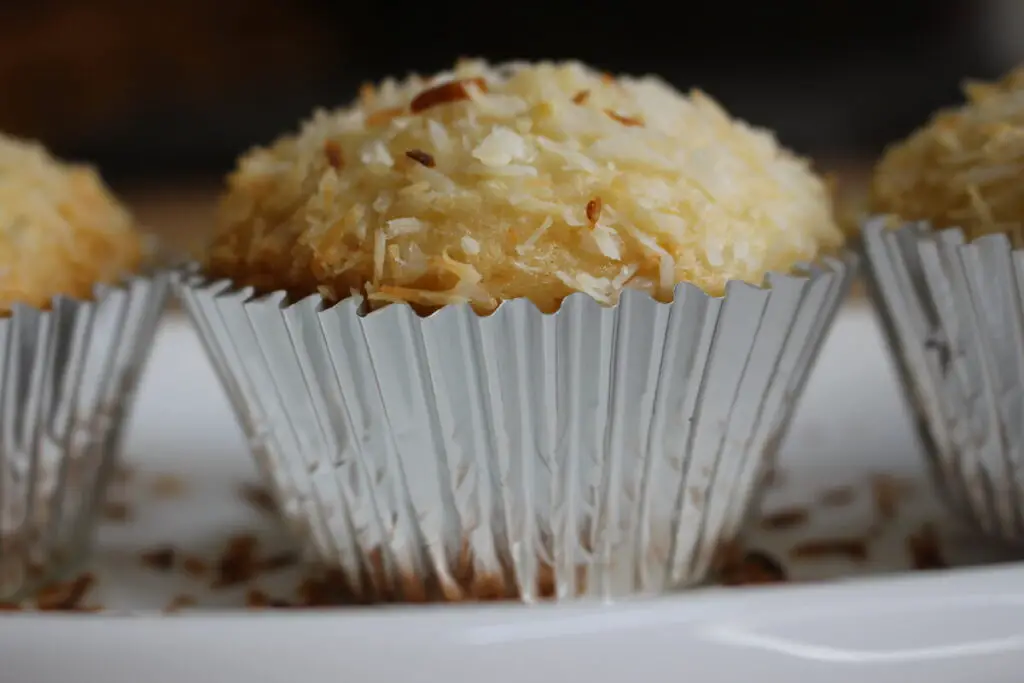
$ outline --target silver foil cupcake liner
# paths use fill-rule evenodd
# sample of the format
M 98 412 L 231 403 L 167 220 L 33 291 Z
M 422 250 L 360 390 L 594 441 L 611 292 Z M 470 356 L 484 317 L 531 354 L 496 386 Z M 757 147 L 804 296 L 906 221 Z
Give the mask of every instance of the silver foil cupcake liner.
M 79 564 L 87 555 L 105 490 L 117 461 L 125 415 L 131 401 L 169 292 L 169 275 L 131 278 L 116 286 L 96 286 L 92 300 L 84 301 L 57 296 L 48 311 L 17 304 L 9 317 L 0 318 L 0 562 L 0 600 L 12 600 Z
M 987 534 L 1016 542 L 1024 539 L 1024 250 L 1014 250 L 1006 235 L 989 235 L 967 243 L 960 229 L 934 231 L 925 223 L 911 223 L 893 230 L 885 217 L 869 220 L 862 231 L 869 286 L 918 422 L 930 468 L 947 499 Z
M 654 592 L 702 581 L 722 545 L 736 537 L 818 349 L 849 284 L 852 260 L 830 260 L 791 276 L 771 275 L 763 287 L 730 282 L 725 297 L 711 297 L 689 284 L 676 287 L 673 304 L 660 303 L 639 292 L 625 292 L 616 307 L 603 307 L 582 293 L 568 297 L 556 314 L 543 314 L 525 299 L 507 302 L 483 318 L 464 305 L 446 307 L 425 318 L 405 305 L 392 305 L 362 316 L 363 301 L 356 297 L 327 308 L 317 295 L 290 303 L 283 292 L 262 296 L 186 272 L 179 290 L 287 519 L 354 596 L 367 600 L 401 600 L 608 597 Z

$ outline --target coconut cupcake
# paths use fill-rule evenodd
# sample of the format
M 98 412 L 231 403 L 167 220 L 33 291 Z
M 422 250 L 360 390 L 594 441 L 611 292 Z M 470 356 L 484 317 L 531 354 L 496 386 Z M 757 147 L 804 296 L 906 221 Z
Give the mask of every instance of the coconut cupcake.
M 876 168 L 872 186 L 872 207 L 879 216 L 865 226 L 864 235 L 871 285 L 921 427 L 933 469 L 951 500 L 988 533 L 1016 540 L 1024 536 L 1024 488 L 1017 472 L 1024 463 L 1024 313 L 1020 292 L 1024 291 L 1024 253 L 1021 249 L 1021 230 L 1024 225 L 1024 69 L 1018 69 L 995 84 L 968 84 L 964 105 L 937 113 L 925 126 L 888 150 Z
M 847 282 L 848 263 L 834 257 L 842 243 L 824 186 L 803 161 L 781 149 L 770 135 L 732 119 L 703 93 L 683 96 L 656 78 L 613 78 L 576 63 L 500 66 L 463 61 L 450 72 L 367 87 L 347 109 L 318 113 L 296 133 L 245 155 L 230 178 L 217 232 L 196 273 L 182 281 L 182 293 L 284 510 L 321 560 L 338 569 L 353 592 L 367 599 L 448 599 L 610 596 L 661 590 L 702 580 L 719 544 L 735 536 Z
M 150 251 L 125 209 L 109 193 L 93 170 L 56 161 L 39 145 L 0 135 L 0 343 L 4 360 L 0 368 L 0 429 L 4 435 L 0 450 L 0 600 L 12 599 L 79 562 L 88 548 L 93 522 L 116 455 L 124 415 L 168 290 L 166 278 L 145 276 Z

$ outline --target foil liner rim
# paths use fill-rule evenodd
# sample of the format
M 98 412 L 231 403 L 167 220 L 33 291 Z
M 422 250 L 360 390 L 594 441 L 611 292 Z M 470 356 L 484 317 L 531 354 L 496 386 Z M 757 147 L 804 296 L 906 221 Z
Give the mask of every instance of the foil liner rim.
M 672 299 L 665 301 L 656 300 L 648 293 L 627 288 L 621 291 L 618 301 L 610 306 L 602 304 L 584 292 L 577 291 L 565 297 L 554 311 L 541 311 L 532 300 L 525 297 L 504 300 L 492 311 L 484 315 L 475 315 L 481 319 L 492 317 L 507 307 L 524 305 L 542 316 L 557 316 L 561 310 L 576 300 L 592 301 L 603 309 L 614 310 L 621 307 L 624 298 L 651 300 L 661 306 L 669 306 L 685 297 L 698 296 L 713 301 L 723 301 L 735 290 L 759 291 L 770 290 L 779 282 L 803 283 L 815 282 L 824 277 L 836 276 L 856 269 L 860 261 L 859 253 L 851 249 L 846 249 L 836 255 L 827 255 L 815 261 L 797 262 L 790 273 L 769 271 L 759 284 L 736 279 L 727 281 L 723 295 L 711 295 L 693 283 L 679 282 L 674 286 Z M 297 307 L 312 307 L 318 313 L 351 308 L 362 318 L 380 317 L 386 311 L 412 309 L 408 302 L 397 302 L 364 313 L 365 296 L 357 292 L 351 296 L 332 303 L 327 302 L 322 295 L 314 293 L 298 299 L 290 298 L 287 291 L 280 289 L 262 293 L 248 285 L 238 286 L 230 278 L 210 278 L 203 275 L 199 262 L 191 261 L 172 269 L 172 278 L 176 286 L 199 291 L 217 298 L 241 298 L 242 305 L 263 304 L 275 301 L 280 309 L 285 310 Z M 447 311 L 467 308 L 473 310 L 469 302 L 444 306 L 425 315 L 414 312 L 416 318 L 423 321 L 433 318 Z
M 861 235 L 867 239 L 876 239 L 883 234 L 898 235 L 906 239 L 914 239 L 918 243 L 940 241 L 947 247 L 952 247 L 958 251 L 970 247 L 979 248 L 1000 246 L 1014 253 L 1024 253 L 1024 247 L 1014 248 L 1006 233 L 990 233 L 978 236 L 968 240 L 964 229 L 958 226 L 943 228 L 936 228 L 928 220 L 906 220 L 891 216 L 883 214 L 876 214 L 867 217 L 861 223 Z M 894 224 L 898 227 L 889 227 Z
M 173 269 L 154 267 L 138 273 L 124 276 L 112 283 L 95 283 L 92 287 L 92 297 L 88 298 L 78 297 L 65 294 L 55 294 L 48 300 L 50 305 L 45 308 L 21 302 L 12 303 L 10 313 L 6 315 L 0 315 L 0 324 L 18 314 L 41 314 L 51 312 L 56 309 L 71 306 L 77 307 L 81 306 L 96 305 L 111 294 L 129 292 L 134 286 L 142 284 L 155 285 L 170 284 L 173 277 Z

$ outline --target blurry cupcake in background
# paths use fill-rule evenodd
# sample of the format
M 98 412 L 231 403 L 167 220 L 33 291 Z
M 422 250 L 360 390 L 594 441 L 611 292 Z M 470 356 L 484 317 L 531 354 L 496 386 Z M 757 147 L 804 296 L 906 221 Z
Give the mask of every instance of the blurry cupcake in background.
M 869 280 L 924 437 L 933 470 L 952 502 L 988 533 L 1010 539 L 1024 539 L 1024 297 L 1024 252 L 1021 248 L 1024 223 L 1024 67 L 993 84 L 972 83 L 966 87 L 967 103 L 941 112 L 909 138 L 889 148 L 876 168 L 871 189 L 872 210 L 878 215 L 866 223 L 863 234 Z
M 118 451 L 122 427 L 143 360 L 149 350 L 168 289 L 167 276 L 147 276 L 148 259 L 153 255 L 124 208 L 112 197 L 92 168 L 59 163 L 37 144 L 0 136 L 0 359 L 0 588 L 0 601 L 14 598 L 78 564 L 88 551 L 97 512 Z
M 450 72 L 367 87 L 349 108 L 317 114 L 296 133 L 245 155 L 231 177 L 217 230 L 203 261 L 180 283 L 183 296 L 286 515 L 353 593 L 366 600 L 605 597 L 654 592 L 701 581 L 720 545 L 736 536 L 849 279 L 826 188 L 804 162 L 779 147 L 771 135 L 732 119 L 702 92 L 684 96 L 656 78 L 613 78 L 577 63 L 492 66 L 467 60 Z

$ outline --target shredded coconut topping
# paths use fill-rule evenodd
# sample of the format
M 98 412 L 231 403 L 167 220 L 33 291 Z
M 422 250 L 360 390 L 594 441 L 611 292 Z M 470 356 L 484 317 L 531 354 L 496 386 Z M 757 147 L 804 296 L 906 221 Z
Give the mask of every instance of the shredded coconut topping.
M 928 220 L 937 228 L 962 227 L 970 238 L 992 233 L 1009 233 L 1019 245 L 1024 222 L 1024 67 L 1020 67 L 995 83 L 968 83 L 964 88 L 967 100 L 962 106 L 938 112 L 928 123 L 905 140 L 889 148 L 876 168 L 871 189 L 872 210 L 894 215 L 904 220 Z
M 0 135 L 0 315 L 9 315 L 15 302 L 45 309 L 56 295 L 87 299 L 91 297 L 94 284 L 115 282 L 138 267 L 142 255 L 141 242 L 129 214 L 110 194 L 96 173 L 88 167 L 59 163 L 38 144 Z
M 527 296 L 543 310 L 555 310 L 565 296 L 578 291 L 613 304 L 624 287 L 640 288 L 665 301 L 677 282 L 691 282 L 717 295 L 731 279 L 760 283 L 768 270 L 788 270 L 842 244 L 825 186 L 804 161 L 781 149 L 770 134 L 730 118 L 714 101 L 698 91 L 686 97 L 656 78 L 611 78 L 577 63 L 516 64 L 493 67 L 479 61 L 462 61 L 450 72 L 363 88 L 359 100 L 346 109 L 316 113 L 297 133 L 244 155 L 232 176 L 206 263 L 208 273 L 262 289 L 285 289 L 295 294 L 365 292 L 372 304 L 403 300 L 427 309 L 468 300 L 478 311 L 491 311 L 503 300 Z

